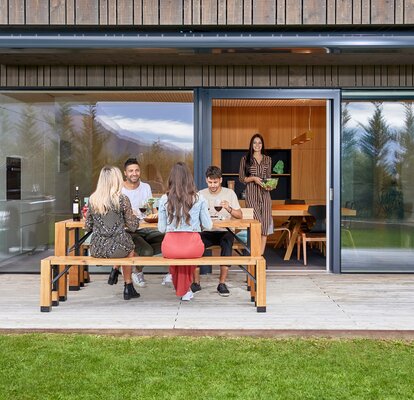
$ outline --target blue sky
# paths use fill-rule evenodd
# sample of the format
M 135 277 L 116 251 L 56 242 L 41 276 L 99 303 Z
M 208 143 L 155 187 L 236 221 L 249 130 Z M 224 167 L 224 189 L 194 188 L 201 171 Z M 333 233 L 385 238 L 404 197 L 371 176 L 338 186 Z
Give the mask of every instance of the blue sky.
M 135 138 L 151 143 L 159 139 L 165 144 L 169 144 L 188 150 L 193 150 L 193 103 L 168 103 L 128 102 L 123 103 L 115 102 L 99 102 L 97 105 L 97 117 L 105 124 L 121 134 L 121 136 L 132 139 Z

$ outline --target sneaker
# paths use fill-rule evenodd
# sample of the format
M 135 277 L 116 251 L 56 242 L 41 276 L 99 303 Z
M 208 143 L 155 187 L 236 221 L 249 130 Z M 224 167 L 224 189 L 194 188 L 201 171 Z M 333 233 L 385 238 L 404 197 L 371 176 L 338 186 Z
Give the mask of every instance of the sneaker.
M 220 296 L 227 297 L 231 294 L 230 293 L 225 283 L 219 283 L 218 287 L 217 288 L 217 292 L 218 292 Z
M 201 291 L 201 285 L 199 283 L 193 282 L 191 285 L 191 291 L 194 293 L 199 292 L 197 291 Z
M 172 284 L 172 275 L 169 273 L 168 273 L 163 277 L 161 285 L 162 283 L 162 285 L 166 285 L 168 286 Z
M 184 301 L 190 301 L 194 296 L 193 292 L 190 289 L 185 295 L 181 297 L 181 300 Z
M 145 287 L 146 285 L 146 281 L 145 281 L 143 272 L 133 272 L 132 275 L 132 279 L 135 284 L 140 287 Z

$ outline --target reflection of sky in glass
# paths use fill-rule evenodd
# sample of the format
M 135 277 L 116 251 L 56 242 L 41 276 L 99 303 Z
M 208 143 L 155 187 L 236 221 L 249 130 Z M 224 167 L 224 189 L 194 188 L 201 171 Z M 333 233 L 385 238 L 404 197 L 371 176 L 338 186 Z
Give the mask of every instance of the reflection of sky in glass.
M 135 139 L 149 143 L 159 140 L 165 144 L 178 147 L 182 149 L 193 150 L 193 103 L 150 103 L 134 102 L 122 103 L 100 102 L 97 105 L 97 118 L 105 125 L 110 128 L 124 138 Z
M 375 110 L 375 108 L 372 102 L 350 102 L 347 107 L 352 117 L 348 124 L 348 128 L 356 128 L 360 130 L 359 122 L 366 126 L 368 124 L 368 120 L 372 117 Z M 383 114 L 386 122 L 391 129 L 398 129 L 402 128 L 405 120 L 404 108 L 402 104 L 398 102 L 383 102 L 382 105 Z
M 361 140 L 364 130 L 360 125 L 368 126 L 369 120 L 373 115 L 375 111 L 375 107 L 373 103 L 369 101 L 364 102 L 350 102 L 347 107 L 350 113 L 351 118 L 347 124 L 347 129 L 355 129 L 357 133 L 357 138 Z M 402 102 L 383 102 L 382 105 L 383 116 L 385 121 L 389 128 L 391 133 L 397 132 L 404 127 L 405 119 L 405 110 Z M 389 154 L 388 152 L 387 161 L 392 164 L 396 162 L 396 152 L 400 151 L 399 143 L 391 140 L 388 144 Z

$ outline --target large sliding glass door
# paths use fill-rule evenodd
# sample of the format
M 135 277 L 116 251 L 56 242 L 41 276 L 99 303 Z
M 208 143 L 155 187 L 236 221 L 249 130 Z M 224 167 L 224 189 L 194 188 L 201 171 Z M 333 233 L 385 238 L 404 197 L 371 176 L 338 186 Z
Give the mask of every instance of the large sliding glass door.
M 340 106 L 338 90 L 306 90 L 210 89 L 198 89 L 196 93 L 196 119 L 195 123 L 198 134 L 200 146 L 199 160 L 196 171 L 199 183 L 203 182 L 204 171 L 212 162 L 223 166 L 223 157 L 238 156 L 240 152 L 248 147 L 249 138 L 258 130 L 264 129 L 268 150 L 275 154 L 275 162 L 281 157 L 284 150 L 291 158 L 291 169 L 288 173 L 289 177 L 278 178 L 284 184 L 279 187 L 280 193 L 274 193 L 274 202 L 281 202 L 285 199 L 292 199 L 298 194 L 305 193 L 304 186 L 308 188 L 307 204 L 325 204 L 327 211 L 327 231 L 328 243 L 326 249 L 326 261 L 322 268 L 339 273 L 339 196 L 334 197 L 335 189 L 339 195 L 339 162 Z M 315 129 L 315 124 L 320 115 L 323 120 L 320 125 L 323 138 L 317 135 L 312 142 L 302 146 L 293 147 L 292 140 L 297 132 L 302 133 L 309 130 L 310 124 Z M 234 174 L 237 169 L 230 168 L 223 180 L 238 181 Z M 236 181 L 236 193 L 241 192 Z M 283 266 L 284 260 L 281 256 L 279 264 Z M 335 150 L 337 155 L 335 169 L 334 156 Z M 296 252 L 291 258 L 296 259 Z M 197 147 L 195 156 L 197 160 Z
M 354 213 L 343 213 L 341 217 L 341 263 L 343 272 L 414 272 L 414 93 L 400 92 L 379 93 L 375 92 L 344 92 L 342 103 L 342 134 L 341 143 L 342 176 L 341 180 L 342 192 L 342 206 L 353 209 Z
M 115 165 L 122 170 L 125 159 L 136 156 L 141 165 L 141 179 L 150 184 L 154 197 L 165 192 L 171 166 L 178 161 L 185 161 L 192 169 L 194 140 L 193 115 L 193 91 L 143 91 L 138 92 L 2 92 L 0 98 L 0 272 L 39 272 L 39 260 L 53 251 L 54 239 L 54 221 L 71 218 L 71 204 L 75 185 L 79 186 L 81 197 L 88 197 L 95 187 L 100 169 L 106 164 Z

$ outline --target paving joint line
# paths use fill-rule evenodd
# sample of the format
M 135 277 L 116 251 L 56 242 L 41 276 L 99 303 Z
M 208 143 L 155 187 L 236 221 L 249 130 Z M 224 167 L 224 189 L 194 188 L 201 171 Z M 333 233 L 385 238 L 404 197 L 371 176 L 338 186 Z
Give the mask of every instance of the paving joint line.
M 314 280 L 312 276 L 309 276 L 310 279 L 314 284 L 323 294 L 327 296 L 330 301 L 332 301 L 345 317 L 357 327 L 360 327 L 357 321 L 356 321 L 348 315 L 345 311 L 336 300 L 331 297 L 329 293 L 325 290 Z

